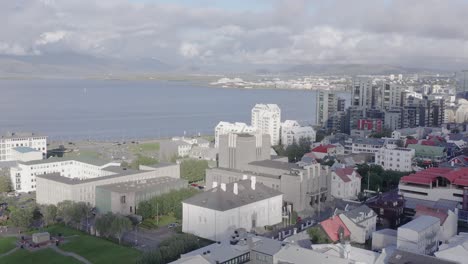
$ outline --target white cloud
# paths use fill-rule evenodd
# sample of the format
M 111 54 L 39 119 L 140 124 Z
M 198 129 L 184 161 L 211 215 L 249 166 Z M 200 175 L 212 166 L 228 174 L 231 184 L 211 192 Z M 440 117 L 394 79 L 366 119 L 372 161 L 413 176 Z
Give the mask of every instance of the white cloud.
M 11 44 L 4 42 L 0 42 L 0 54 L 5 55 L 14 55 L 21 56 L 28 55 L 28 53 L 25 48 L 17 44 Z
M 63 39 L 68 34 L 66 33 L 68 32 L 59 30 L 60 31 L 49 32 L 45 32 L 41 34 L 38 40 L 36 40 L 35 44 L 38 45 L 45 45 L 58 42 L 59 41 Z
M 197 44 L 193 43 L 182 43 L 180 47 L 179 51 L 181 55 L 187 58 L 193 58 L 199 55 L 200 54 L 199 47 Z

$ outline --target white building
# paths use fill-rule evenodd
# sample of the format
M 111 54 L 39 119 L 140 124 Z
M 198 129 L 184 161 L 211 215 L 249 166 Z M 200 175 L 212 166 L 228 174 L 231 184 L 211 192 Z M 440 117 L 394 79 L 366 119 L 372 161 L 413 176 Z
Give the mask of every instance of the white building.
M 12 160 L 21 162 L 25 162 L 37 160 L 41 160 L 44 158 L 43 153 L 42 151 L 28 147 L 16 147 L 11 150 L 11 154 Z
M 270 135 L 271 139 L 271 145 L 278 145 L 280 141 L 281 114 L 280 108 L 275 104 L 256 104 L 253 108 L 251 112 L 251 124 L 257 131 L 262 134 L 266 134 Z
M 295 120 L 286 120 L 285 122 L 281 124 L 281 141 L 282 145 L 286 147 L 293 144 L 294 142 L 298 143 L 300 138 L 308 138 L 313 142 L 315 141 L 316 137 L 316 133 L 314 129 L 310 126 L 302 126 Z
M 0 161 L 9 161 L 14 160 L 13 156 L 12 149 L 18 147 L 28 147 L 42 152 L 44 159 L 47 154 L 47 137 L 34 134 L 35 133 L 10 133 L 0 137 Z
M 441 224 L 440 228 L 439 241 L 445 242 L 457 234 L 458 226 L 458 217 L 453 211 L 446 209 L 434 208 L 421 205 L 417 205 L 415 210 L 416 210 L 415 218 L 424 215 L 432 216 L 440 219 L 440 224 Z
M 272 226 L 282 222 L 282 208 L 283 196 L 281 192 L 270 188 L 262 184 L 256 184 L 256 178 L 251 176 L 251 180 L 244 180 L 232 183 L 218 185 L 214 183 L 213 189 L 207 191 L 196 195 L 182 202 L 183 208 L 183 219 L 182 230 L 187 233 L 191 233 L 197 236 L 216 241 L 224 240 L 238 228 L 243 228 L 249 231 L 266 226 Z
M 418 217 L 410 222 L 398 228 L 397 233 L 397 248 L 403 250 L 416 253 L 429 255 L 437 251 L 438 243 L 438 237 L 440 230 L 440 221 L 438 218 L 430 216 L 423 215 Z
M 349 230 L 351 234 L 350 238 L 352 242 L 363 244 L 372 237 L 372 234 L 376 229 L 377 214 L 371 209 L 365 205 L 361 205 L 361 206 L 345 212 L 339 215 L 340 218 Z
M 316 124 L 325 127 L 327 126 L 327 122 L 332 115 L 337 111 L 337 96 L 335 92 L 327 91 L 317 91 L 316 110 Z
M 468 233 L 460 232 L 459 234 L 449 239 L 448 243 L 441 244 L 438 251 L 433 254 L 438 258 L 454 261 L 454 262 L 464 264 L 468 264 Z
M 231 133 L 241 133 L 252 134 L 256 133 L 256 129 L 252 126 L 250 126 L 244 123 L 238 122 L 232 123 L 226 122 L 222 122 L 217 123 L 219 124 L 215 127 L 215 148 L 219 148 L 219 139 L 220 135 L 223 135 Z
M 50 159 L 24 162 L 18 162 L 16 166 L 10 168 L 10 175 L 14 190 L 18 192 L 30 192 L 36 190 L 36 176 L 54 173 L 58 173 L 63 177 L 79 179 L 102 177 L 103 176 L 111 175 L 113 173 L 103 170 L 109 166 L 120 166 L 120 163 L 111 163 L 98 160 L 89 160 L 85 162 L 76 159 L 56 158 L 48 158 Z
M 401 98 L 402 92 L 404 89 L 400 84 L 394 83 L 392 83 L 384 82 L 381 91 L 381 105 L 382 109 L 388 109 L 388 108 L 401 106 Z
M 353 168 L 349 167 L 350 168 L 341 168 L 337 169 L 331 173 L 331 195 L 337 198 L 350 199 L 356 199 L 358 195 L 361 190 L 361 176 Z
M 375 153 L 375 164 L 382 166 L 386 170 L 392 170 L 396 171 L 407 172 L 412 171 L 412 160 L 415 154 L 415 150 L 407 148 L 400 148 L 393 144 L 386 144 Z

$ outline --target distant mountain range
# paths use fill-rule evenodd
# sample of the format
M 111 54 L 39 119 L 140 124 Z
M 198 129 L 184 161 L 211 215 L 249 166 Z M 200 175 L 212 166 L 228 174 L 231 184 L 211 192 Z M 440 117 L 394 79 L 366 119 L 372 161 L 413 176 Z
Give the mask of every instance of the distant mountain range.
M 36 56 L 0 56 L 0 77 L 22 78 L 35 77 L 71 78 L 76 77 L 126 76 L 144 74 L 166 73 L 177 74 L 188 74 L 192 73 L 207 74 L 213 73 L 220 74 L 260 74 L 301 75 L 382 75 L 394 74 L 433 73 L 437 70 L 413 68 L 382 64 L 312 64 L 290 65 L 242 65 L 238 64 L 214 65 L 207 65 L 192 63 L 188 65 L 172 65 L 153 58 L 140 58 L 127 60 L 112 58 L 103 58 L 79 54 L 67 53 L 65 54 L 51 54 Z

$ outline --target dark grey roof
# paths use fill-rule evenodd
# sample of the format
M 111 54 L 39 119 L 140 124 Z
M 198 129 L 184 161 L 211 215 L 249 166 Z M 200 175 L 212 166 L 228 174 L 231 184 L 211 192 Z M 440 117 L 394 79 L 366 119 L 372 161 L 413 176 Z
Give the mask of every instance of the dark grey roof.
M 422 205 L 427 207 L 444 209 L 448 209 L 453 211 L 457 207 L 458 203 L 457 201 L 448 200 L 444 199 L 440 199 L 437 201 L 432 201 L 414 198 L 409 197 L 405 197 L 405 206 L 406 208 L 415 209 L 417 205 Z
M 263 240 L 256 241 L 253 246 L 252 250 L 267 255 L 272 256 L 278 252 L 281 248 L 283 244 L 279 241 L 271 239 L 261 239 Z
M 455 262 L 426 255 L 418 254 L 398 249 L 395 249 L 394 253 L 392 255 L 388 260 L 388 264 L 417 264 L 421 263 L 428 264 L 454 264 L 458 262 Z
M 257 166 L 266 167 L 284 170 L 289 171 L 293 169 L 302 169 L 301 167 L 294 163 L 289 163 L 280 161 L 272 160 L 262 160 L 260 161 L 255 161 L 248 163 L 251 165 Z
M 362 215 L 362 213 L 363 213 L 365 217 L 364 218 L 362 221 L 363 221 L 370 217 L 367 216 L 368 214 L 372 212 L 373 213 L 371 217 L 375 216 L 375 214 L 373 210 L 364 204 L 361 205 L 348 211 L 343 212 L 344 216 L 345 215 L 352 220 Z
M 28 132 L 15 132 L 13 133 L 7 133 L 1 136 L 1 138 L 7 139 L 16 138 L 36 137 L 46 137 L 46 136 L 39 134 Z
M 96 187 L 114 192 L 121 193 L 125 193 L 139 191 L 144 191 L 150 189 L 154 189 L 160 186 L 169 184 L 178 183 L 186 185 L 188 184 L 187 180 L 175 178 L 165 176 L 163 177 L 154 178 L 150 179 L 140 180 L 110 184 L 103 185 Z
M 240 173 L 249 175 L 253 176 L 268 177 L 266 178 L 280 179 L 281 177 L 281 175 L 277 175 L 262 173 L 250 171 L 245 170 L 241 170 L 229 168 L 217 167 L 219 168 L 211 168 L 210 170 L 226 171 Z
M 230 183 L 226 185 L 226 191 L 222 191 L 221 186 L 217 187 L 196 195 L 183 201 L 183 203 L 190 204 L 219 211 L 224 211 L 235 208 L 280 195 L 282 195 L 282 193 L 278 191 L 261 184 L 257 183 L 254 191 L 251 187 L 251 180 L 244 180 L 236 182 L 238 185 L 238 193 L 237 195 L 233 193 L 234 183 Z
M 366 138 L 356 137 L 352 137 L 352 140 L 353 144 L 356 143 L 364 144 L 377 145 L 384 145 L 385 141 L 385 139 L 373 138 Z

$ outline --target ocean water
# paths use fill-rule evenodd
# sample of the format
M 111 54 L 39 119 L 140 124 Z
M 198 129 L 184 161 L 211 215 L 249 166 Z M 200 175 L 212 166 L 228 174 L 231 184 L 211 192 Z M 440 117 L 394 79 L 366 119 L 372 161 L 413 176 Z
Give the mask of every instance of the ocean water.
M 153 81 L 89 80 L 0 80 L 0 133 L 19 131 L 29 131 L 48 135 L 51 139 L 62 140 L 90 139 L 95 140 L 126 140 L 138 138 L 153 138 L 214 133 L 214 128 L 219 121 L 236 121 L 250 123 L 250 110 L 257 103 L 274 103 L 279 105 L 282 111 L 282 120 L 295 119 L 307 124 L 315 124 L 316 91 L 302 90 L 248 89 L 227 89 L 196 85 L 185 82 Z M 342 94 L 344 98 L 349 98 L 349 94 Z

